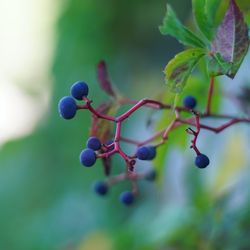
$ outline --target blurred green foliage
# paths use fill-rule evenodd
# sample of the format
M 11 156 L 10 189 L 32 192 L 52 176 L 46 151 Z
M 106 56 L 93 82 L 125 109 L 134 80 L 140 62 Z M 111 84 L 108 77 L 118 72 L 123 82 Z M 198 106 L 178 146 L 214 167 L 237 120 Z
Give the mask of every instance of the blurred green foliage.
M 120 184 L 112 189 L 110 196 L 106 199 L 100 199 L 91 192 L 91 182 L 104 177 L 100 162 L 92 169 L 81 168 L 77 157 L 87 141 L 90 116 L 85 112 L 78 114 L 77 118 L 69 122 L 61 119 L 57 112 L 58 99 L 67 94 L 71 83 L 79 79 L 85 79 L 90 84 L 90 95 L 96 105 L 107 97 L 99 91 L 95 75 L 95 67 L 100 59 L 106 59 L 110 68 L 113 81 L 122 92 L 132 98 L 151 97 L 164 89 L 162 70 L 168 60 L 182 47 L 172 39 L 161 36 L 158 29 L 165 11 L 166 0 L 152 1 L 123 1 L 71 0 L 64 3 L 64 10 L 60 17 L 56 28 L 57 36 L 57 47 L 52 72 L 54 76 L 53 94 L 49 111 L 42 124 L 30 136 L 7 143 L 0 151 L 0 249 L 13 250 L 47 250 L 52 249 L 111 250 L 212 249 L 249 249 L 250 211 L 249 187 L 243 184 L 249 176 L 249 162 L 239 165 L 237 171 L 232 166 L 233 176 L 242 172 L 246 179 L 224 190 L 222 185 L 218 194 L 214 194 L 213 184 L 208 183 L 209 170 L 201 172 L 194 168 L 190 151 L 178 154 L 178 158 L 184 158 L 185 163 L 183 168 L 178 167 L 175 150 L 164 151 L 161 157 L 162 173 L 162 186 L 157 187 L 152 184 L 140 183 L 141 194 L 135 206 L 128 208 L 123 207 L 117 200 L 119 192 L 130 187 L 128 183 Z M 183 94 L 195 93 L 202 109 L 204 103 L 204 95 L 207 85 L 203 76 L 195 75 Z M 171 2 L 183 20 L 189 19 L 190 2 L 178 0 Z M 177 140 L 186 142 L 186 134 L 180 131 L 179 135 L 170 141 L 167 147 L 174 149 Z M 118 172 L 124 168 L 119 158 L 114 160 L 114 172 Z M 222 143 L 227 158 L 235 149 Z M 207 148 L 220 147 L 213 141 L 207 140 Z M 125 134 L 138 123 L 136 119 L 125 129 Z M 237 197 L 243 193 L 244 201 L 237 206 Z M 244 139 L 240 137 L 238 145 L 244 147 Z M 194 93 L 193 86 L 198 86 Z M 226 167 L 218 170 L 227 171 Z M 233 166 L 239 163 L 236 159 Z M 218 108 L 219 100 L 214 108 Z M 236 138 L 230 135 L 232 141 Z M 211 155 L 215 152 L 210 150 Z

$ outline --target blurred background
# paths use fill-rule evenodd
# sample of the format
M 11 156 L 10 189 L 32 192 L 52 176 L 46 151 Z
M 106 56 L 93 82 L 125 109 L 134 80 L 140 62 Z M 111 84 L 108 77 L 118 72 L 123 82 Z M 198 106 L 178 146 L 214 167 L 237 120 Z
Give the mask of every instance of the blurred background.
M 119 203 L 118 198 L 120 192 L 131 187 L 128 183 L 121 183 L 113 188 L 108 196 L 103 199 L 95 195 L 92 190 L 92 182 L 105 179 L 100 162 L 90 169 L 83 168 L 79 162 L 78 157 L 88 137 L 90 118 L 89 112 L 80 112 L 75 120 L 65 121 L 58 116 L 57 103 L 62 96 L 68 95 L 71 84 L 80 79 L 86 81 L 90 88 L 90 96 L 94 101 L 95 106 L 109 98 L 100 90 L 96 77 L 96 66 L 100 59 L 105 59 L 109 68 L 112 81 L 121 93 L 133 99 L 139 99 L 145 97 L 154 97 L 159 93 L 165 91 L 163 69 L 167 62 L 183 47 L 174 39 L 162 36 L 158 29 L 165 13 L 166 0 L 150 1 L 141 0 L 133 1 L 64 0 L 59 1 L 39 0 L 0 0 L 0 7 L 0 180 L 0 250 L 48 250 L 53 249 L 106 250 L 225 249 L 250 249 L 250 189 L 249 185 L 250 171 L 250 132 L 248 124 L 237 125 L 218 135 L 203 132 L 198 142 L 201 150 L 211 158 L 211 164 L 207 169 L 200 171 L 193 166 L 194 154 L 189 148 L 190 137 L 185 134 L 185 127 L 174 133 L 167 144 L 159 151 L 159 158 L 154 164 L 158 170 L 161 180 L 157 183 L 148 183 L 144 181 L 139 182 L 140 195 L 135 204 L 128 208 Z M 216 87 L 214 110 L 244 116 L 233 94 L 240 92 L 242 86 L 250 86 L 249 66 L 250 58 L 249 53 L 234 81 L 221 77 Z M 151 114 L 147 112 L 140 112 L 128 122 L 123 131 L 126 136 L 142 138 L 153 132 L 146 128 L 146 120 Z M 190 78 L 190 83 L 183 94 L 194 94 L 199 101 L 200 109 L 204 108 L 204 97 L 208 86 L 206 77 L 197 74 Z M 187 24 L 191 24 L 191 0 L 173 0 L 168 2 L 173 6 L 181 20 Z M 114 158 L 114 172 L 121 172 L 124 168 L 123 162 Z M 238 0 L 239 3 L 249 17 L 250 3 L 245 0 Z M 155 121 L 164 121 L 165 117 L 157 116 Z M 228 1 L 222 1 L 222 5 L 219 9 L 223 10 Z M 143 169 L 144 165 L 139 163 L 139 169 Z

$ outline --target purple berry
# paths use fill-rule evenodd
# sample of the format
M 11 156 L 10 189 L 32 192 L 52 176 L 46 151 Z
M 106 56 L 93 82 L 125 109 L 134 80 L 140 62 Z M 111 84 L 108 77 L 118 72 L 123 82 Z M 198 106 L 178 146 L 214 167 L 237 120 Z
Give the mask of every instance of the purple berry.
M 99 181 L 95 183 L 94 186 L 94 190 L 97 194 L 102 196 L 106 195 L 108 191 L 108 187 L 107 183 L 102 181 Z
M 68 119 L 72 119 L 75 115 L 77 111 L 77 106 L 75 101 L 72 97 L 68 96 L 64 96 L 59 102 L 58 105 L 58 109 L 61 117 L 68 120 Z
M 195 165 L 199 168 L 205 168 L 209 165 L 210 161 L 208 157 L 207 156 L 203 154 L 199 154 L 199 156 L 198 154 L 195 160 Z
M 76 99 L 78 100 L 82 100 L 83 97 L 88 95 L 88 90 L 89 92 L 88 86 L 85 82 L 81 81 L 78 81 L 72 85 L 70 91 L 71 91 L 71 95 Z
M 80 160 L 81 164 L 87 167 L 90 167 L 94 165 L 96 161 L 96 156 L 95 152 L 91 149 L 87 149 L 89 148 L 85 149 L 81 152 L 80 156 Z
M 148 147 L 144 146 L 140 147 L 137 149 L 136 157 L 137 155 L 138 159 L 143 160 L 147 160 L 150 155 L 150 151 Z
M 137 151 L 136 156 L 137 154 L 138 159 L 143 160 L 153 160 L 155 158 L 156 154 L 156 150 L 155 146 L 149 145 L 147 146 L 143 146 L 138 148 Z
M 126 205 L 131 205 L 134 201 L 134 197 L 133 193 L 129 191 L 124 191 L 126 192 L 121 193 L 119 198 L 121 203 L 125 204 Z
M 190 109 L 194 109 L 197 103 L 196 99 L 192 96 L 186 96 L 183 101 L 183 105 L 187 108 Z
M 153 160 L 156 156 L 156 147 L 151 145 L 147 146 L 147 147 L 149 151 L 149 154 L 147 160 Z
M 101 147 L 102 146 L 100 140 L 96 137 L 92 136 L 94 137 L 90 137 L 87 142 L 87 147 L 95 151 L 99 150 Z

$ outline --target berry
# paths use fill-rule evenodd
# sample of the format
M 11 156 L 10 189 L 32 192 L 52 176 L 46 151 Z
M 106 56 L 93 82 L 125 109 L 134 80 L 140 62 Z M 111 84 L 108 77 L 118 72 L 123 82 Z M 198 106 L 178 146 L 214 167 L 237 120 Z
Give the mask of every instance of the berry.
M 138 158 L 138 159 L 143 160 L 153 160 L 155 158 L 156 154 L 156 150 L 155 146 L 149 145 L 150 146 L 145 146 L 139 147 L 136 154 Z
M 208 157 L 207 156 L 203 154 L 199 154 L 199 156 L 198 154 L 195 160 L 195 165 L 199 168 L 205 168 L 209 165 L 210 161 Z
M 126 192 L 121 193 L 119 198 L 121 203 L 125 204 L 126 205 L 131 205 L 134 201 L 134 197 L 133 193 L 129 191 L 124 191 Z
M 58 105 L 58 109 L 61 117 L 63 117 L 65 119 L 71 119 L 75 116 L 77 109 L 77 105 L 75 101 L 72 97 L 68 96 L 64 96 L 59 102 Z
M 102 145 L 101 144 L 100 140 L 96 137 L 90 137 L 87 142 L 87 147 L 95 151 L 100 149 Z
M 89 92 L 88 86 L 85 82 L 81 81 L 78 81 L 72 85 L 70 90 L 71 94 L 74 98 L 78 100 L 82 100 L 83 97 L 88 95 L 88 90 Z
M 99 195 L 103 196 L 107 194 L 108 190 L 108 185 L 105 183 L 107 182 L 99 181 L 95 183 L 94 186 L 94 191 Z
M 147 147 L 149 150 L 149 154 L 147 160 L 153 160 L 156 156 L 156 147 L 151 145 L 147 146 Z
M 183 105 L 187 108 L 190 109 L 194 109 L 197 103 L 196 99 L 192 96 L 186 96 L 183 101 Z
M 138 159 L 143 160 L 147 160 L 150 155 L 150 151 L 148 147 L 144 146 L 141 146 L 143 147 L 139 147 L 137 150 L 137 153 L 136 154 L 138 158 Z
M 154 169 L 150 170 L 147 174 L 146 172 L 145 179 L 149 181 L 154 181 L 156 179 L 157 175 L 156 171 Z
M 80 160 L 81 164 L 87 167 L 90 167 L 94 165 L 96 161 L 96 156 L 95 152 L 91 149 L 87 149 L 89 148 L 85 149 L 81 152 L 80 156 Z

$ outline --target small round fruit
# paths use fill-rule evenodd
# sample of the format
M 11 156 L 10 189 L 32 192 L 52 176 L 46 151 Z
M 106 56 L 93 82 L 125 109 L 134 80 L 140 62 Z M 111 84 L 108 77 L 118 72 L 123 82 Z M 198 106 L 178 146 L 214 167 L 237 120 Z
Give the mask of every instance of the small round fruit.
M 102 196 L 106 195 L 108 191 L 108 187 L 107 183 L 102 181 L 99 181 L 95 183 L 94 186 L 94 190 L 97 194 Z
M 61 117 L 68 120 L 68 119 L 72 119 L 75 115 L 77 111 L 77 105 L 75 101 L 72 97 L 68 96 L 64 96 L 59 102 L 58 105 L 58 109 Z
M 196 99 L 192 96 L 186 96 L 183 101 L 183 105 L 187 108 L 189 109 L 193 109 L 195 108 L 197 103 Z
M 81 152 L 80 156 L 80 160 L 81 164 L 87 167 L 90 167 L 94 165 L 96 161 L 96 156 L 95 152 L 91 149 L 87 149 L 89 148 L 85 149 Z
M 71 94 L 74 98 L 78 100 L 82 100 L 83 97 L 88 95 L 88 90 L 89 92 L 88 86 L 85 82 L 81 81 L 78 81 L 72 85 L 70 90 Z
M 156 147 L 151 145 L 147 146 L 147 147 L 149 151 L 149 154 L 147 158 L 147 160 L 153 160 L 156 156 Z
M 146 146 L 142 146 L 138 148 L 136 154 L 136 156 L 139 158 L 137 159 L 143 160 L 147 160 L 150 155 L 150 151 L 148 147 Z
M 101 148 L 101 144 L 100 140 L 96 137 L 92 136 L 94 137 L 90 137 L 87 142 L 87 147 L 95 151 L 99 150 Z
M 203 154 L 199 154 L 198 156 L 197 154 L 195 161 L 195 165 L 199 168 L 205 168 L 209 165 L 210 161 L 208 157 L 207 156 Z
M 134 197 L 133 193 L 129 191 L 124 191 L 126 192 L 121 193 L 119 198 L 121 203 L 125 204 L 126 205 L 131 205 L 134 201 Z
M 145 178 L 146 180 L 150 181 L 154 181 L 156 179 L 157 175 L 156 171 L 154 169 L 150 170 L 150 171 L 146 173 Z

